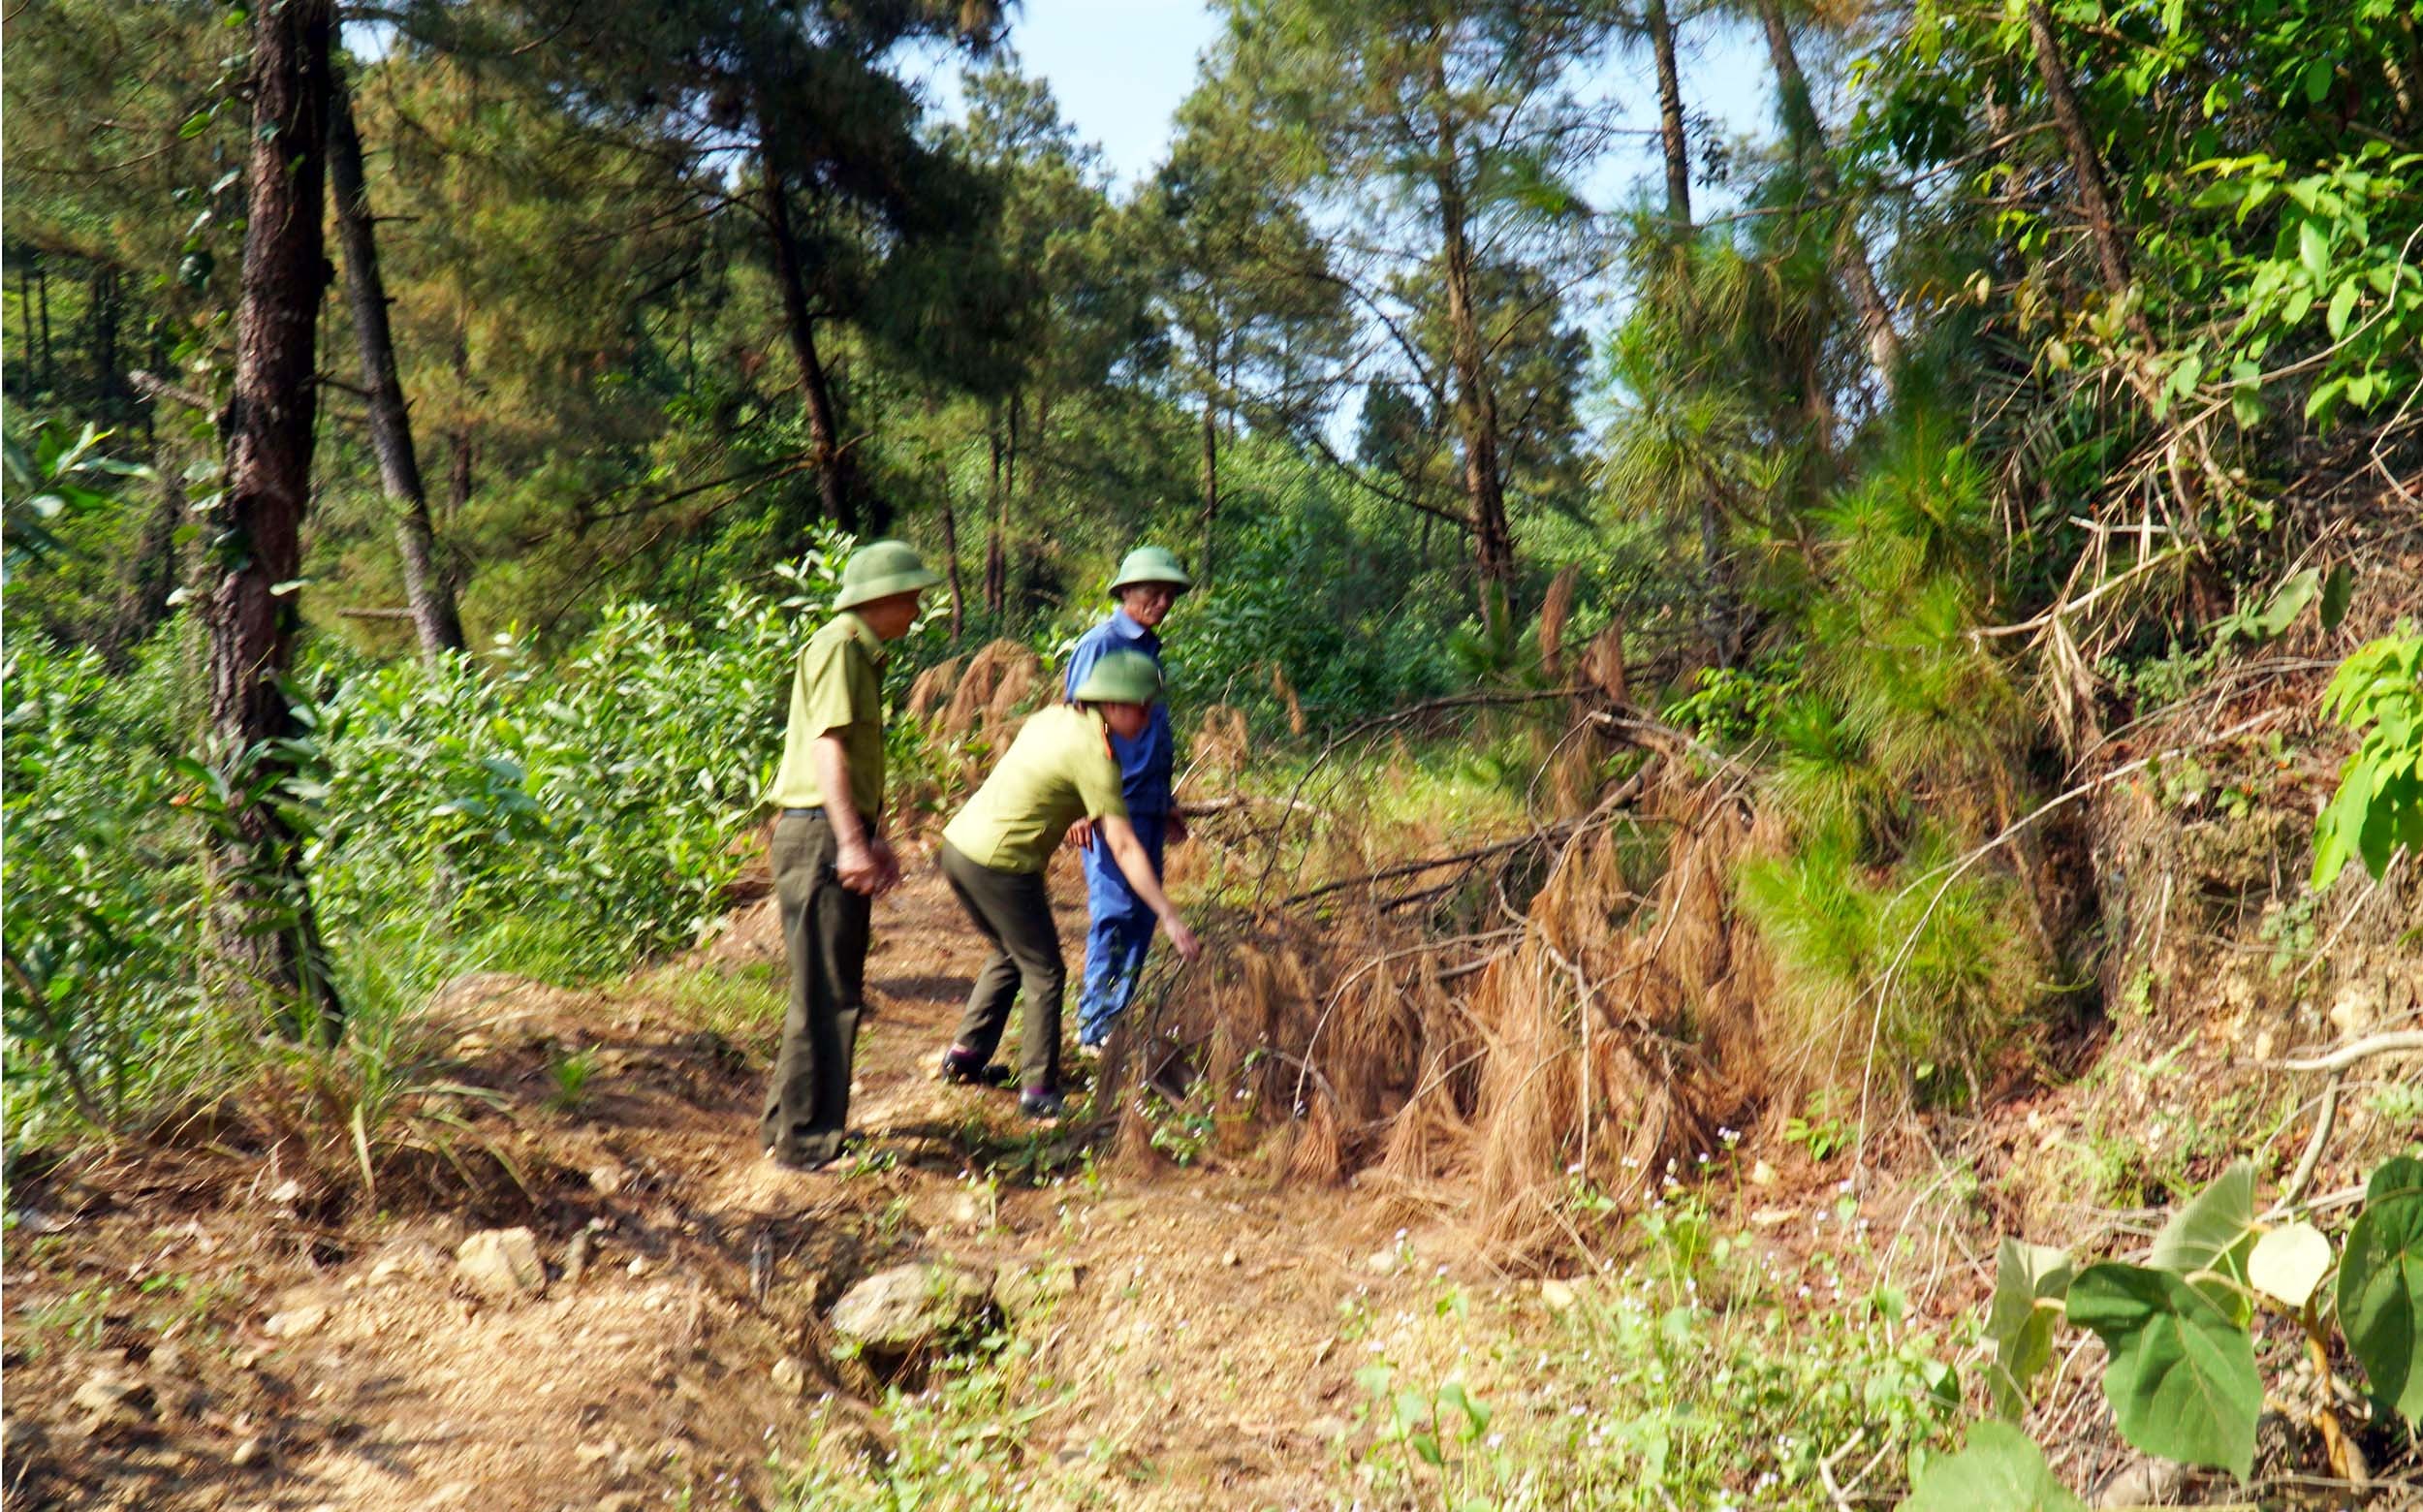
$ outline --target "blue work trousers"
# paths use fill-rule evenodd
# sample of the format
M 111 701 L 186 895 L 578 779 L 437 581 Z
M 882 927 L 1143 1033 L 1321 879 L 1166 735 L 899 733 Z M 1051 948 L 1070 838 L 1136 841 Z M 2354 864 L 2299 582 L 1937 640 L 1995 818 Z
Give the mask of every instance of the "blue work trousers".
M 1089 924 L 1084 984 L 1077 1011 L 1080 1043 L 1100 1044 L 1133 997 L 1156 925 L 1155 917 L 1128 884 L 1106 841 L 1098 835 L 1084 853 L 1089 899 Z M 1166 814 L 1133 814 L 1130 821 L 1152 865 L 1156 879 L 1162 874 L 1168 823 Z

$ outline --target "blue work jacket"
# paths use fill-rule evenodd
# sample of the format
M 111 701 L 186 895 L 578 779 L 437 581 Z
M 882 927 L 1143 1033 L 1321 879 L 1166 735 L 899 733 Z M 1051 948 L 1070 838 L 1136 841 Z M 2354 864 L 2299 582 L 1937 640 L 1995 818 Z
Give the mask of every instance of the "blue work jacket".
M 1148 726 L 1133 742 L 1112 736 L 1113 750 L 1119 762 L 1123 779 L 1123 795 L 1131 815 L 1165 815 L 1173 808 L 1174 746 L 1167 702 L 1163 699 L 1152 706 Z M 1064 696 L 1070 697 L 1101 656 L 1113 650 L 1139 650 L 1152 657 L 1157 667 L 1161 661 L 1161 640 L 1120 609 L 1079 639 L 1069 657 L 1064 679 Z

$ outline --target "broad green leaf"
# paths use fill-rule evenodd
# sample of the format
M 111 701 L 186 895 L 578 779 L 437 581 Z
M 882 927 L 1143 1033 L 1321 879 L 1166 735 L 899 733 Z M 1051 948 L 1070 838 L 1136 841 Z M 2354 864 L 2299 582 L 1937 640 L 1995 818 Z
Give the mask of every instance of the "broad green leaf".
M 2310 1224 L 2296 1221 L 2268 1231 L 2254 1245 L 2248 1258 L 2248 1278 L 2254 1287 L 2294 1308 L 2302 1308 L 2328 1271 L 2333 1259 L 2328 1240 Z
M 2227 1315 L 2242 1321 L 2250 1314 L 2247 1300 L 2228 1283 L 2245 1281 L 2245 1256 L 2255 1235 L 2253 1196 L 2254 1169 L 2249 1160 L 2234 1161 L 2212 1185 L 2176 1211 L 2155 1241 L 2148 1264 L 2187 1277 L 2214 1272 L 2229 1280 L 2200 1279 L 2197 1286 Z
M 2250 1474 L 2262 1391 L 2250 1334 L 2176 1273 L 2108 1262 L 2083 1271 L 2070 1289 L 2066 1310 L 2072 1321 L 2096 1333 L 2111 1353 L 2103 1383 L 2124 1438 L 2146 1453 L 2229 1470 L 2243 1479 Z
M 2308 219 L 2299 224 L 2299 260 L 2316 286 L 2325 282 L 2329 255 L 2327 236 L 2314 221 Z
M 2054 1477 L 2040 1449 L 2017 1428 L 1990 1419 L 1974 1425 L 1961 1453 L 1934 1461 L 1920 1476 L 1911 1496 L 1900 1504 L 1901 1512 L 2085 1512 L 2085 1503 Z
M 2308 568 L 2293 575 L 2281 584 L 2253 623 L 2265 639 L 2274 639 L 2284 633 L 2320 590 L 2321 575 L 2317 569 Z
M 2369 1181 L 2365 1211 L 2347 1237 L 2338 1283 L 2339 1315 L 2352 1351 L 2364 1367 L 2375 1394 L 2410 1421 L 2423 1420 L 2423 1160 L 2401 1156 L 2382 1165 Z
M 2049 1362 L 2059 1303 L 2068 1288 L 2075 1267 L 2062 1250 L 2030 1244 L 2004 1236 L 1998 1247 L 1997 1283 L 1989 1314 L 1988 1331 L 1996 1345 L 1996 1362 L 1988 1376 L 1998 1414 L 2014 1421 L 2024 1414 L 2029 1387 Z
M 2327 631 L 2335 631 L 2344 620 L 2351 601 L 2353 584 L 2352 571 L 2346 563 L 2341 563 L 2333 568 L 2324 583 L 2320 614 L 2322 626 Z
M 2361 284 L 2355 276 L 2350 275 L 2339 284 L 2326 310 L 2326 328 L 2330 336 L 2335 340 L 2343 336 L 2361 291 Z

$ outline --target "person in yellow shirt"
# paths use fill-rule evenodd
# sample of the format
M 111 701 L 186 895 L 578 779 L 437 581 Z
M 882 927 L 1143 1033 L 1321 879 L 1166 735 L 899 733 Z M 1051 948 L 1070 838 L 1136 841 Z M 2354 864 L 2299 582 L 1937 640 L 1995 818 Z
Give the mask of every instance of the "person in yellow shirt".
M 921 592 L 941 581 L 909 546 L 894 540 L 861 546 L 843 567 L 834 615 L 800 650 L 794 664 L 784 750 L 770 796 L 779 812 L 771 841 L 771 863 L 790 971 L 790 991 L 781 1042 L 761 1119 L 760 1142 L 773 1163 L 792 1170 L 824 1170 L 839 1155 L 845 1133 L 872 899 L 899 882 L 899 862 L 880 832 L 884 806 L 885 761 L 881 677 L 886 644 L 906 634 L 916 621 Z
M 1159 921 L 1182 960 L 1197 960 L 1201 947 L 1162 891 L 1151 859 L 1130 824 L 1111 735 L 1132 741 L 1144 731 L 1161 692 L 1160 669 L 1141 651 L 1121 650 L 1103 655 L 1071 693 L 1071 702 L 1031 715 L 986 783 L 945 830 L 938 861 L 954 894 L 993 948 L 974 986 L 953 1043 L 942 1057 L 941 1076 L 960 1083 L 1000 1085 L 1011 1074 L 990 1063 L 1023 986 L 1026 1007 L 1018 1067 L 1022 1113 L 1042 1120 L 1060 1116 L 1059 1041 L 1066 968 L 1046 885 L 1045 866 L 1073 823 L 1089 819 L 1133 891 Z

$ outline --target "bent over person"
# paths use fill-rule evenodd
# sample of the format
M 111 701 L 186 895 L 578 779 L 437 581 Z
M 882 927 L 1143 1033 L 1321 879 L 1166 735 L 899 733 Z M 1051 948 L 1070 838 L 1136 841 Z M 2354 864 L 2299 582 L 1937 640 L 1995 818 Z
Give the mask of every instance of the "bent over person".
M 782 1038 L 761 1122 L 761 1142 L 771 1159 L 786 1168 L 815 1171 L 842 1152 L 873 898 L 899 881 L 898 860 L 880 834 L 885 779 L 881 675 L 886 644 L 906 634 L 916 620 L 921 592 L 940 581 L 910 546 L 883 540 L 860 548 L 843 566 L 834 615 L 798 653 L 791 681 L 785 747 L 771 795 L 779 811 L 771 842 L 772 872 L 791 973 Z
M 1073 692 L 1073 701 L 1032 714 L 986 783 L 945 830 L 939 858 L 946 879 L 972 921 L 993 947 L 974 986 L 953 1044 L 942 1056 L 941 1075 L 950 1081 L 999 1086 L 1011 1074 L 990 1063 L 1023 986 L 1025 1005 L 1018 1076 L 1023 1113 L 1038 1119 L 1060 1116 L 1059 1036 L 1066 969 L 1045 880 L 1046 864 L 1074 822 L 1089 819 L 1124 876 L 1185 960 L 1195 960 L 1200 947 L 1168 899 L 1127 815 L 1112 737 L 1133 740 L 1143 731 L 1162 689 L 1158 669 L 1149 657 L 1132 649 L 1104 655 Z
M 1083 848 L 1089 904 L 1089 930 L 1078 1014 L 1078 1042 L 1082 1052 L 1099 1048 L 1132 998 L 1154 932 L 1155 918 L 1086 820 L 1071 828 L 1071 841 Z M 1109 586 L 1116 612 L 1079 639 L 1069 657 L 1065 685 L 1070 698 L 1103 656 L 1121 650 L 1142 652 L 1161 666 L 1160 627 L 1178 599 L 1193 585 L 1176 555 L 1162 547 L 1141 547 L 1128 553 Z M 1183 822 L 1176 812 L 1173 794 L 1174 745 L 1166 700 L 1155 703 L 1144 729 L 1132 739 L 1113 736 L 1129 820 L 1158 877 L 1163 875 L 1166 844 L 1185 840 Z

